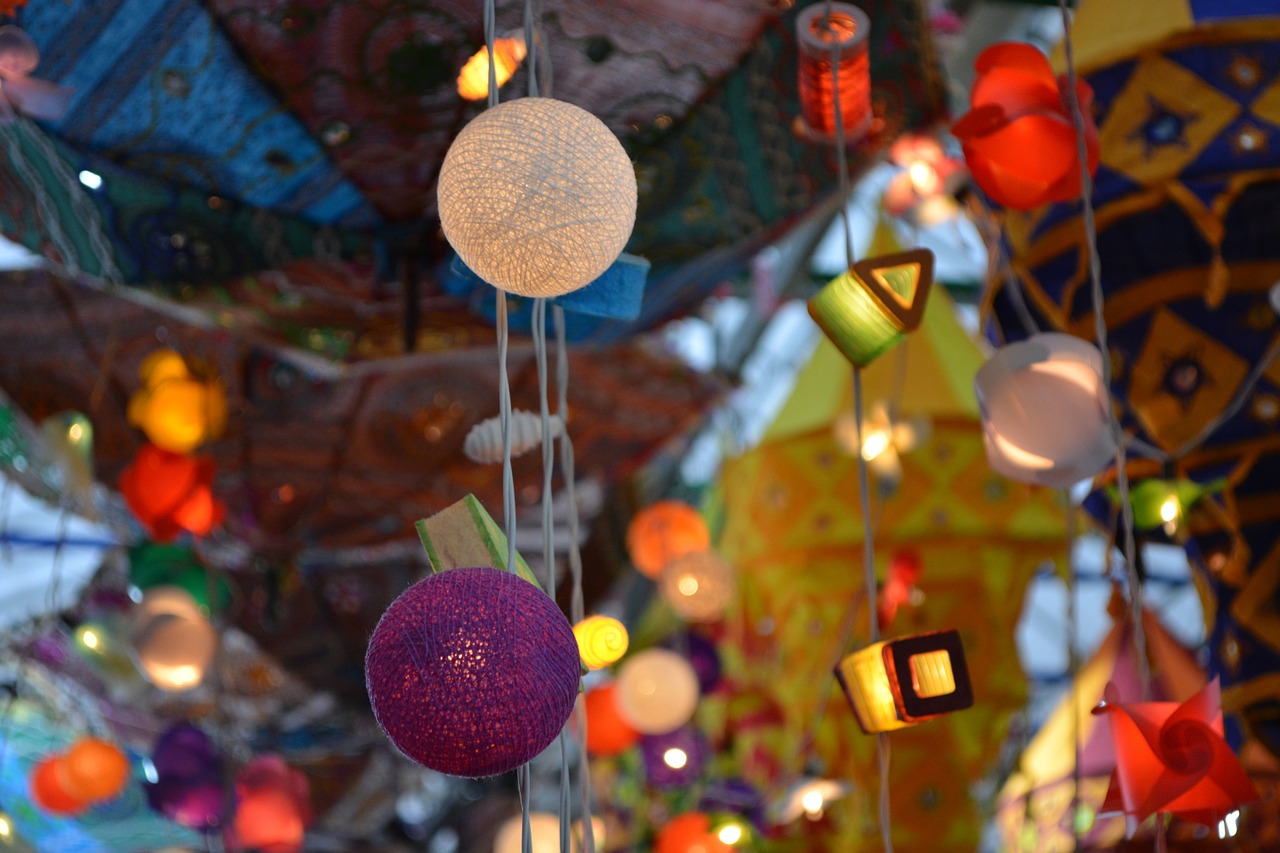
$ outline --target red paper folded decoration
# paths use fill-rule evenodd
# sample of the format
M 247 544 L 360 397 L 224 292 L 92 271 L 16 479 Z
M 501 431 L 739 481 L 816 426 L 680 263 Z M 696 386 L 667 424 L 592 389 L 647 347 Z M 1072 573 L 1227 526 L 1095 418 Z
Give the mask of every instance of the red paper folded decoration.
M 971 109 L 951 129 L 960 142 L 973 179 L 990 198 L 1005 207 L 1027 210 L 1052 202 L 1069 201 L 1080 194 L 1081 188 L 1076 129 L 1063 97 L 1064 79 L 1056 78 L 1046 57 L 1036 48 L 1026 43 L 1004 42 L 987 47 L 975 61 L 977 76 L 971 92 Z M 1084 120 L 1088 167 L 1091 175 L 1097 170 L 1100 156 L 1098 133 L 1090 111 L 1094 92 L 1088 84 L 1078 79 L 1075 92 Z
M 1140 821 L 1157 812 L 1167 812 L 1211 828 L 1223 817 L 1245 803 L 1259 799 L 1258 792 L 1224 738 L 1218 682 L 1216 678 L 1184 703 L 1164 702 L 1118 703 L 1114 686 L 1108 684 L 1103 701 L 1092 713 L 1109 717 L 1117 764 L 1102 812 L 1123 811 Z
M 212 459 L 174 453 L 145 443 L 130 466 L 121 475 L 119 486 L 128 506 L 156 542 L 173 540 L 183 529 L 197 536 L 205 535 L 222 520 L 225 507 L 213 496 L 211 485 L 214 471 Z

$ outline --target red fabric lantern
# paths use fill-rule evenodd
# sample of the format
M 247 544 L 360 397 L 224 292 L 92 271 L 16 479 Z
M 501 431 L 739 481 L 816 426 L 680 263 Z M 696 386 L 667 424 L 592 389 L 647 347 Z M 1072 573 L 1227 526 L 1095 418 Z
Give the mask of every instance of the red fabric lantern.
M 235 850 L 254 850 L 263 853 L 295 853 L 302 849 L 305 831 L 312 819 L 309 784 L 304 774 L 287 766 L 279 756 L 267 755 L 256 758 L 243 768 L 237 776 L 236 791 L 238 802 L 233 824 L 228 833 L 228 845 Z
M 701 812 L 690 812 L 675 818 L 662 827 L 655 838 L 654 853 L 732 853 L 734 847 L 720 840 L 712 830 L 710 816 Z
M 1117 763 L 1102 811 L 1122 811 L 1140 820 L 1158 812 L 1168 812 L 1212 828 L 1224 817 L 1242 804 L 1259 800 L 1258 792 L 1224 738 L 1218 682 L 1216 678 L 1184 703 L 1164 702 L 1119 703 L 1117 690 L 1109 683 L 1102 703 L 1092 713 L 1109 718 Z
M 225 508 L 213 495 L 211 485 L 214 471 L 212 459 L 175 453 L 144 443 L 131 465 L 121 475 L 119 487 L 129 507 L 152 538 L 159 542 L 171 540 L 184 530 L 199 536 L 205 535 L 222 520 Z
M 632 561 L 640 572 L 653 579 L 659 578 L 668 563 L 682 556 L 707 550 L 710 546 L 710 534 L 704 521 L 696 510 L 680 501 L 666 500 L 651 504 L 634 517 L 627 530 L 626 543 Z
M 1056 78 L 1046 57 L 1029 43 L 1001 42 L 982 51 L 975 64 L 977 75 L 971 94 L 971 109 L 951 129 L 960 141 L 973 179 L 990 198 L 1005 207 L 1027 210 L 1052 202 L 1064 202 L 1079 196 L 1081 188 L 1076 131 L 1062 93 L 1063 79 Z M 1090 111 L 1093 95 L 1090 85 L 1077 79 L 1076 94 L 1084 120 L 1088 168 L 1091 175 L 1097 170 L 1100 156 L 1098 133 Z
M 836 128 L 835 104 L 839 103 L 841 120 L 846 142 L 855 142 L 867 133 L 872 120 L 868 50 L 870 22 L 861 9 L 845 3 L 812 4 L 797 17 L 797 38 L 799 50 L 798 82 L 802 119 L 810 136 L 829 141 L 834 140 Z
M 589 690 L 584 697 L 585 709 L 587 717 L 587 732 L 586 747 L 589 755 L 602 757 L 613 756 L 626 751 L 638 742 L 640 734 L 622 718 L 618 711 L 615 697 L 617 685 L 611 683 Z
M 33 768 L 30 778 L 30 790 L 33 801 L 41 808 L 50 813 L 64 815 L 72 815 L 77 814 L 87 808 L 88 803 L 70 794 L 64 787 L 61 780 L 62 772 L 60 765 L 64 758 L 60 754 L 42 760 Z
M 82 738 L 74 744 L 57 764 L 60 784 L 65 791 L 75 799 L 87 802 L 98 802 L 114 798 L 123 790 L 129 778 L 130 772 L 128 759 L 118 747 L 108 742 L 94 738 Z

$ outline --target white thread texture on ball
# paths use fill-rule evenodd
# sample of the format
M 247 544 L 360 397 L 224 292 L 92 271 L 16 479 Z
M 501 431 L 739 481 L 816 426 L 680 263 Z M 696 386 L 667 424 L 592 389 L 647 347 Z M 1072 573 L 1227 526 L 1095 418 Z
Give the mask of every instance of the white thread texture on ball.
M 549 98 L 523 98 L 504 103 L 483 112 L 460 132 L 445 157 L 438 181 L 439 212 L 444 235 L 464 262 L 484 280 L 504 291 L 530 297 L 552 297 L 584 287 L 604 272 L 619 257 L 634 227 L 637 197 L 635 170 L 618 139 L 599 119 L 579 107 Z

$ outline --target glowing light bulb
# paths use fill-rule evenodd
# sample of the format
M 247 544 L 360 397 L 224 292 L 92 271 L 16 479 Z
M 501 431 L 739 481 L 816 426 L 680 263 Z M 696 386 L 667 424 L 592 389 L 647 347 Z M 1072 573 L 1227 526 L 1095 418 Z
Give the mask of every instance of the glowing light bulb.
M 736 844 L 743 838 L 743 831 L 740 825 L 733 822 L 722 827 L 717 834 L 719 840 L 725 844 L 732 845 Z
M 688 761 L 688 754 L 682 749 L 673 747 L 665 751 L 663 755 L 663 760 L 665 764 L 673 769 L 681 769 L 685 767 Z
M 931 195 L 937 192 L 940 186 L 940 180 L 937 170 L 930 164 L 922 160 L 917 160 L 908 167 L 908 174 L 911 182 L 916 191 L 923 195 Z
M 7 842 L 11 840 L 13 836 L 13 830 L 12 823 L 8 815 L 4 812 L 0 812 L 0 840 Z
M 825 798 L 820 790 L 812 790 L 807 792 L 802 796 L 801 803 L 803 808 L 806 813 L 813 816 L 817 816 L 822 813 L 825 803 Z
M 89 627 L 82 627 L 77 631 L 79 643 L 86 648 L 95 651 L 99 649 L 102 644 L 102 638 L 95 630 Z
M 678 582 L 677 587 L 681 594 L 688 596 L 693 596 L 699 591 L 699 584 L 697 579 L 691 576 L 683 576 Z
M 876 430 L 867 434 L 863 440 L 862 455 L 865 460 L 870 461 L 876 458 L 890 446 L 891 436 L 887 430 Z
M 1181 511 L 1180 503 L 1176 495 L 1171 495 L 1161 504 L 1160 511 L 1161 519 L 1166 523 L 1174 523 L 1179 516 Z
M 68 437 L 71 442 L 78 442 L 84 437 L 84 426 L 78 423 L 72 423 L 68 429 Z
M 91 190 L 98 190 L 102 185 L 102 177 L 92 171 L 82 170 L 78 176 L 80 182 L 87 188 Z

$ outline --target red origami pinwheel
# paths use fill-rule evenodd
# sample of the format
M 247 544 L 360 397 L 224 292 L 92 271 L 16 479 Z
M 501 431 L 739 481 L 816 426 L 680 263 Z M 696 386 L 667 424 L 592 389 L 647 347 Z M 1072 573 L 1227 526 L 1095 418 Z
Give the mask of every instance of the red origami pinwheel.
M 1123 811 L 1140 821 L 1157 812 L 1167 812 L 1210 827 L 1242 804 L 1259 799 L 1258 792 L 1224 738 L 1218 682 L 1216 678 L 1184 703 L 1164 702 L 1116 703 L 1114 686 L 1108 685 L 1104 700 L 1092 713 L 1107 715 L 1116 752 L 1116 767 L 1102 812 Z
M 977 76 L 971 92 L 971 109 L 951 129 L 960 142 L 973 179 L 991 199 L 1006 207 L 1027 210 L 1052 202 L 1068 201 L 1080 194 L 1081 186 L 1077 134 L 1063 96 L 1064 80 L 1056 78 L 1046 57 L 1032 45 L 1006 41 L 984 49 L 975 62 Z M 1089 174 L 1096 172 L 1100 155 L 1098 133 L 1090 111 L 1093 91 L 1085 81 L 1076 81 L 1076 96 L 1083 114 Z

